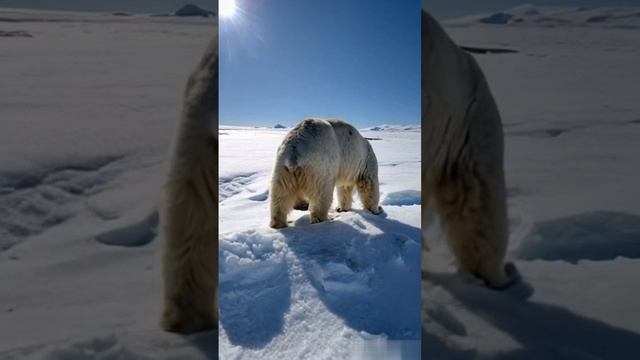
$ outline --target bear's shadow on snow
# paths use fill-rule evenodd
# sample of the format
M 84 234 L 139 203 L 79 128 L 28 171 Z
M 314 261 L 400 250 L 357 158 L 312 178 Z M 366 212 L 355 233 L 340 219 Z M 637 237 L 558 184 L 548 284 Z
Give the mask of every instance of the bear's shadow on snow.
M 268 265 L 263 264 L 249 267 L 240 275 L 229 281 L 220 281 L 219 288 L 219 322 L 224 329 L 230 342 L 235 345 L 255 349 L 262 348 L 284 330 L 284 315 L 291 306 L 291 285 L 286 262 L 282 258 L 282 262 L 274 262 Z
M 558 306 L 532 302 L 528 300 L 534 290 L 530 285 L 523 281 L 504 291 L 496 291 L 478 286 L 471 286 L 455 274 L 428 272 L 425 275 L 432 286 L 441 286 L 473 313 L 479 316 L 516 340 L 523 348 L 508 352 L 496 354 L 488 359 L 588 359 L 636 359 L 640 335 L 630 331 L 614 327 L 603 322 L 585 317 Z M 464 350 L 453 348 L 433 334 L 423 331 L 422 342 L 423 354 L 431 358 L 443 358 L 455 360 L 476 359 L 477 355 L 476 350 Z
M 610 211 L 594 211 L 551 220 L 535 224 L 534 230 L 514 253 L 519 258 L 527 260 L 541 259 L 546 260 L 562 260 L 572 263 L 576 263 L 581 260 L 611 260 L 617 257 L 640 258 L 640 216 Z
M 342 213 L 339 217 L 350 218 L 353 225 L 337 220 L 310 225 L 308 215 L 299 218 L 294 226 L 281 230 L 288 246 L 297 256 L 310 283 L 317 291 L 319 297 L 330 311 L 342 318 L 349 327 L 372 334 L 386 334 L 390 340 L 420 339 L 420 229 L 388 218 L 386 214 L 374 215 L 366 211 L 356 210 L 348 213 Z
M 217 330 L 209 331 L 185 336 L 205 357 L 207 359 L 217 359 L 219 356 L 219 347 L 218 338 L 219 334 Z

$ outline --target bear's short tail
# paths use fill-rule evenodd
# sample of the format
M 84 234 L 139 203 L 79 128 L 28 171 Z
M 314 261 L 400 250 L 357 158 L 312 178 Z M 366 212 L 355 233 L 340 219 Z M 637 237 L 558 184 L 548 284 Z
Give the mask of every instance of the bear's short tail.
M 283 164 L 286 169 L 291 172 L 295 172 L 300 167 L 299 160 L 299 155 L 298 150 L 296 145 L 290 143 L 286 145 L 283 156 Z

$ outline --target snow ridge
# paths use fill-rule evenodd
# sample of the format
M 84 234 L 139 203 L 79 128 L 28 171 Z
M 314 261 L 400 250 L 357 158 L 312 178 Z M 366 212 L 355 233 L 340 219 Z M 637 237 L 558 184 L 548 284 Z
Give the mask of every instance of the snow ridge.
M 537 6 L 529 5 L 523 5 L 500 12 L 482 15 L 475 15 L 446 21 L 446 25 L 470 25 L 474 23 L 479 24 L 538 27 L 560 27 L 564 26 L 617 28 L 640 29 L 640 7 L 598 7 L 592 8 L 584 7 Z

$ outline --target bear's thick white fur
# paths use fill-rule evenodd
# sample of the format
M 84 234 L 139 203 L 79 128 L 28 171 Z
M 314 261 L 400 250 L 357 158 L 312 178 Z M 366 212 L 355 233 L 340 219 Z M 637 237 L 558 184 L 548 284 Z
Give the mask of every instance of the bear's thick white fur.
M 217 327 L 218 241 L 218 143 L 217 134 L 218 112 L 218 43 L 216 37 L 209 47 L 201 62 L 188 81 L 184 100 L 182 117 L 172 149 L 163 213 L 163 226 L 166 243 L 163 262 L 164 268 L 164 309 L 161 324 L 164 329 L 182 333 L 188 333 Z
M 475 59 L 457 46 L 438 23 L 427 13 L 423 12 L 422 19 L 422 128 L 423 230 L 426 226 L 427 207 L 431 204 L 437 209 L 443 222 L 450 247 L 456 258 L 460 272 L 482 279 L 491 288 L 504 288 L 517 280 L 517 272 L 514 266 L 504 262 L 508 238 L 505 181 L 503 161 L 503 131 L 500 115 L 485 78 Z M 423 245 L 426 249 L 426 240 L 423 234 Z
M 338 211 L 349 211 L 352 207 L 352 194 L 355 187 L 365 209 L 375 214 L 380 214 L 379 199 L 378 166 L 376 157 L 370 144 L 352 125 L 340 120 L 324 120 L 311 118 L 304 120 L 289 132 L 278 149 L 270 190 L 271 228 L 282 228 L 287 226 L 287 216 L 294 208 L 301 209 L 310 208 L 310 223 L 326 222 L 333 197 L 334 186 L 337 187 L 339 203 Z

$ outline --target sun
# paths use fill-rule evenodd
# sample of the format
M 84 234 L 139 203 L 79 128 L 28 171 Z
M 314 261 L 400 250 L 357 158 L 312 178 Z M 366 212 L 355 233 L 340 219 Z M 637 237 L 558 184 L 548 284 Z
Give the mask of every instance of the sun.
M 226 18 L 232 18 L 236 12 L 237 8 L 235 0 L 220 0 L 219 5 L 219 13 L 221 17 Z

